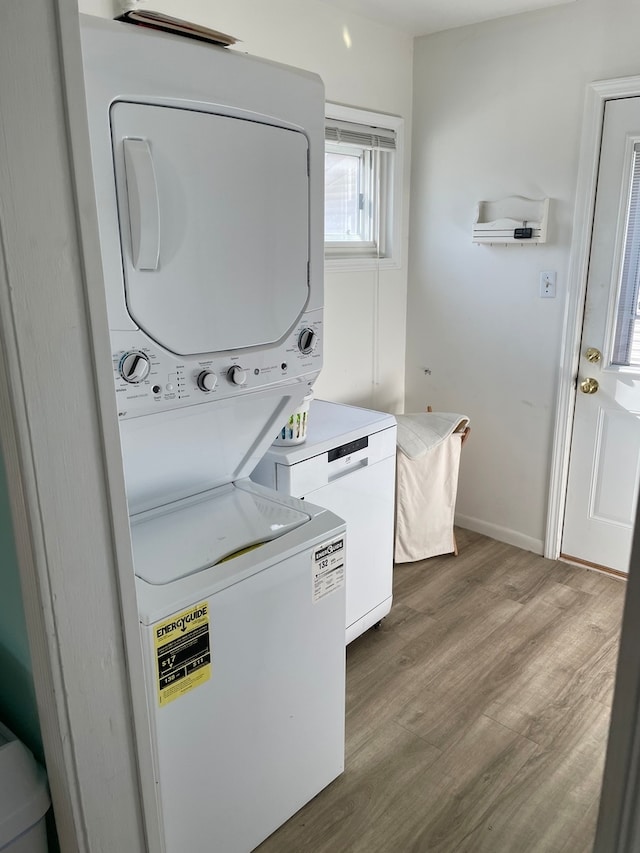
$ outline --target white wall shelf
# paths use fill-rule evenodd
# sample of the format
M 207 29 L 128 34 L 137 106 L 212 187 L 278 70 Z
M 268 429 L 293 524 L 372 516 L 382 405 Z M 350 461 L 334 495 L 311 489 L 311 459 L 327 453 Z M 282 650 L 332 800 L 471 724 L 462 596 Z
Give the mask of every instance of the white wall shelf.
M 537 200 L 518 196 L 512 196 L 496 201 L 479 201 L 473 228 L 472 239 L 474 243 L 503 244 L 537 244 L 546 242 L 549 205 L 549 198 Z M 531 228 L 531 237 L 526 237 L 518 234 L 518 230 Z

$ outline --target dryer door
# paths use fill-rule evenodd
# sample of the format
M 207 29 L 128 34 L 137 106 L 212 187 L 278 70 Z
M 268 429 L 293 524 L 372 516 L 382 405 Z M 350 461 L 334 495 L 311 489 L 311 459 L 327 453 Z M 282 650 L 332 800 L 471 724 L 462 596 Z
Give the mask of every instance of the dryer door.
M 194 355 L 272 344 L 289 332 L 301 314 L 308 300 L 309 202 L 306 136 L 301 132 L 246 119 L 170 107 L 118 102 L 110 109 L 118 201 L 127 311 L 137 325 L 159 344 L 177 355 Z

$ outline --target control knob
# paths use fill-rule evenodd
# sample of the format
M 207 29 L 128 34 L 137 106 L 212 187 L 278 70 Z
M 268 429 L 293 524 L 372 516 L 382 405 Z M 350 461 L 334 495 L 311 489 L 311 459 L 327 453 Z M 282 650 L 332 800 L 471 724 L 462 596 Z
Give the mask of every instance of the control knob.
M 318 336 L 314 330 L 307 327 L 301 331 L 298 337 L 298 347 L 301 353 L 306 355 L 311 353 L 315 349 L 318 340 Z
M 206 392 L 209 392 L 214 390 L 217 384 L 217 377 L 215 373 L 209 370 L 203 370 L 199 375 L 197 379 L 197 384 L 199 389 Z
M 227 374 L 229 381 L 233 384 L 237 386 L 241 386 L 245 384 L 247 377 L 246 370 L 239 365 L 235 365 L 230 367 Z
M 119 370 L 122 377 L 126 382 L 133 384 L 139 384 L 147 377 L 150 371 L 150 363 L 149 359 L 144 353 L 133 351 L 125 354 L 120 361 Z

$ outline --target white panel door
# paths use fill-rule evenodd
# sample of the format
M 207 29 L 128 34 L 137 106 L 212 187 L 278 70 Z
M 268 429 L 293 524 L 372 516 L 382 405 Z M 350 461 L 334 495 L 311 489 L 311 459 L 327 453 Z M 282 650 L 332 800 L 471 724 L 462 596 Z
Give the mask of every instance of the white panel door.
M 308 140 L 302 132 L 246 119 L 170 107 L 118 102 L 111 109 L 112 135 L 120 221 L 127 310 L 138 326 L 163 347 L 181 356 L 210 353 L 275 343 L 291 330 L 308 301 L 309 215 Z
M 640 98 L 628 98 L 606 102 L 584 319 L 562 545 L 562 555 L 625 573 L 628 569 L 640 470 L 640 323 L 639 300 L 640 264 Z

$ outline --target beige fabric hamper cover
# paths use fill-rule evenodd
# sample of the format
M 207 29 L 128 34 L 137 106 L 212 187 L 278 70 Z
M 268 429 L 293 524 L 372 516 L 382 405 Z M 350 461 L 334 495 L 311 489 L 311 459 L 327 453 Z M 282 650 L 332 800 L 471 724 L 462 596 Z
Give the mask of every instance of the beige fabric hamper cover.
M 454 552 L 455 545 L 453 528 L 459 469 L 462 434 L 469 423 L 468 417 L 455 413 L 418 413 L 397 416 L 398 428 L 395 553 L 394 558 L 397 563 L 421 560 L 432 556 Z

